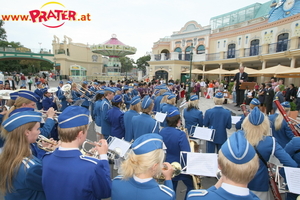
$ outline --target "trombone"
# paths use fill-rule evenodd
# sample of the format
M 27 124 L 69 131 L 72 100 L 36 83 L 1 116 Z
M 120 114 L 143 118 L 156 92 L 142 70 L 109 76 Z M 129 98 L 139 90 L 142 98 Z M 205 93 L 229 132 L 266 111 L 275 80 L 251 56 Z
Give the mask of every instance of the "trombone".
M 76 88 L 79 93 L 82 93 L 80 94 L 84 96 L 82 97 L 88 100 L 88 101 L 92 101 L 92 98 L 89 97 L 85 94 L 86 93 L 79 88 L 84 88 L 82 89 L 89 91 L 83 87 L 79 84 L 76 84 Z

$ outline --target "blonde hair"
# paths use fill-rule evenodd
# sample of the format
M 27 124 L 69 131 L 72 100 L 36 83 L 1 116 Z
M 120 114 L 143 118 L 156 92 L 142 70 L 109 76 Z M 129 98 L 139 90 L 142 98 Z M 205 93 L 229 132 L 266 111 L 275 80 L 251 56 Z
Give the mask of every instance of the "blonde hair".
M 123 179 L 127 179 L 133 176 L 133 175 L 137 175 L 146 173 L 150 171 L 153 165 L 158 164 L 159 164 L 158 170 L 154 173 L 156 174 L 160 173 L 162 168 L 162 164 L 164 159 L 164 151 L 161 149 L 157 149 L 155 150 L 145 154 L 140 155 L 136 155 L 132 150 L 128 153 L 128 157 L 127 158 L 121 165 L 121 174 L 123 175 Z
M 189 100 L 187 110 L 188 111 L 193 108 L 198 109 L 199 109 L 199 100 L 198 99 L 193 101 Z
M 215 105 L 222 105 L 224 101 L 224 98 L 217 98 L 215 97 L 213 98 Z
M 252 146 L 257 146 L 260 141 L 263 140 L 264 137 L 269 135 L 270 133 L 270 123 L 268 118 L 264 113 L 264 120 L 260 125 L 256 126 L 252 124 L 251 123 L 249 120 L 249 115 L 245 118 L 242 124 L 242 127 L 245 133 L 245 136 L 246 138 Z
M 147 108 L 146 109 L 142 108 L 141 109 L 143 113 L 147 113 L 150 114 L 152 112 L 154 105 L 153 101 L 150 106 Z
M 284 119 L 283 114 L 282 116 L 281 112 L 278 111 L 280 110 L 278 110 L 277 109 L 278 115 L 275 120 L 274 125 L 276 131 L 280 130 L 282 125 L 282 123 Z M 285 112 L 288 114 L 289 111 L 290 113 L 290 108 L 284 108 Z
M 31 122 L 16 128 L 7 135 L 4 147 L 3 146 L 3 151 L 0 155 L 0 189 L 1 193 L 5 194 L 8 192 L 12 192 L 14 188 L 13 187 L 13 180 L 16 176 L 23 159 L 26 157 L 31 157 L 32 155 L 31 151 L 29 147 L 29 143 L 24 131 L 31 130 L 38 122 Z
M 167 103 L 167 100 L 169 99 L 167 99 L 169 95 L 165 95 L 165 97 L 164 95 L 160 102 L 160 104 L 165 103 Z
M 17 109 L 22 107 L 24 103 L 25 104 L 29 104 L 33 102 L 33 101 L 23 97 L 19 97 L 15 100 L 14 104 L 4 116 L 2 120 L 4 122 L 9 116 L 11 112 Z M 5 139 L 8 133 L 3 127 L 2 125 L 1 132 L 1 137 Z
M 134 105 L 130 105 L 130 110 L 134 110 L 138 113 L 142 112 L 141 111 L 141 102 L 138 103 Z
M 80 131 L 83 131 L 83 133 L 87 132 L 88 128 L 88 125 L 83 125 L 81 126 L 69 128 L 60 128 L 58 125 L 58 132 L 60 139 L 63 142 L 67 142 L 65 143 L 71 142 L 75 140 L 77 136 Z
M 165 89 L 161 89 L 159 93 L 159 96 L 164 94 L 164 93 L 168 91 Z
M 168 104 L 175 105 L 176 99 L 177 98 L 173 98 L 171 99 L 167 99 L 166 103 Z
M 255 155 L 252 160 L 246 163 L 242 164 L 237 164 L 232 162 L 226 158 L 222 152 L 220 149 L 218 159 L 218 163 L 224 176 L 236 183 L 242 184 L 246 184 L 247 185 L 253 178 L 257 172 L 257 171 L 259 167 L 259 162 L 258 157 L 255 153 Z

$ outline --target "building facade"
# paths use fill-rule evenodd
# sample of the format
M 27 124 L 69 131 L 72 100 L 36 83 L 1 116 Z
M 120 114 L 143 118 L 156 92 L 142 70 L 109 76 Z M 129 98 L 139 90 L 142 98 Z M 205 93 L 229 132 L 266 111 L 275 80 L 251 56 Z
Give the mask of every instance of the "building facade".
M 150 77 L 178 80 L 184 80 L 188 78 L 190 67 L 206 71 L 219 68 L 227 70 L 233 70 L 242 65 L 254 69 L 263 69 L 274 66 L 279 64 L 293 68 L 300 67 L 300 0 L 284 0 L 281 2 L 270 1 L 263 4 L 257 3 L 248 6 L 222 15 L 211 18 L 210 25 L 203 27 L 194 21 L 187 22 L 181 30 L 173 33 L 170 37 L 161 39 L 153 45 L 149 71 Z M 222 78 L 219 74 L 211 75 L 199 74 L 191 77 L 196 79 L 203 78 L 213 79 Z M 286 78 L 285 83 L 291 83 L 300 84 L 299 79 L 290 78 Z M 261 82 L 271 77 L 259 77 L 250 78 L 254 81 Z M 192 48 L 192 61 L 190 54 Z

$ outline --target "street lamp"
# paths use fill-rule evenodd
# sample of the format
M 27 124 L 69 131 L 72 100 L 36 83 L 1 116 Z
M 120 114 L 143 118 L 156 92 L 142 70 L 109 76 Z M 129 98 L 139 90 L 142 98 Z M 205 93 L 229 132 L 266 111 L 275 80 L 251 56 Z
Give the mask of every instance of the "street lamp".
M 194 47 L 193 44 L 191 44 L 190 49 L 190 66 L 189 81 L 189 85 L 188 96 L 187 101 L 190 97 L 191 91 L 192 90 L 191 85 L 191 76 L 192 66 L 193 52 Z

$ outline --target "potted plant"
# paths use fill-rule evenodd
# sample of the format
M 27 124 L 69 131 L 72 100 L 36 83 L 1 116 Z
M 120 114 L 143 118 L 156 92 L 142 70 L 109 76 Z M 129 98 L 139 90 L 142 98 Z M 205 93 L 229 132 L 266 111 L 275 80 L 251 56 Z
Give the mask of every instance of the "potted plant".
M 294 102 L 290 102 L 290 108 L 289 117 L 290 117 L 296 120 L 298 113 L 298 111 L 296 109 L 297 106 L 296 105 Z

